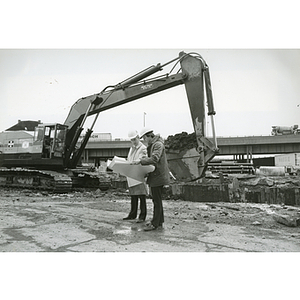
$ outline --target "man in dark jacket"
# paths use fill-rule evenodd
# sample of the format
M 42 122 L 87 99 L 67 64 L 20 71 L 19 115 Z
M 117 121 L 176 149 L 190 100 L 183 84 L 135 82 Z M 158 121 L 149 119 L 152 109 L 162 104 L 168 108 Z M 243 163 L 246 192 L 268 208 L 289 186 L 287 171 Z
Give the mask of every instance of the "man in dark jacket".
M 153 213 L 153 218 L 149 224 L 145 227 L 145 231 L 155 230 L 160 227 L 161 227 L 164 222 L 164 217 L 162 199 L 163 186 L 170 184 L 169 171 L 163 140 L 159 134 L 155 135 L 152 129 L 143 128 L 141 132 L 140 136 L 144 141 L 147 146 L 147 151 L 148 157 L 142 157 L 139 162 L 143 165 L 155 165 L 155 170 L 148 175 L 147 182 L 151 190 L 151 193 L 154 206 Z

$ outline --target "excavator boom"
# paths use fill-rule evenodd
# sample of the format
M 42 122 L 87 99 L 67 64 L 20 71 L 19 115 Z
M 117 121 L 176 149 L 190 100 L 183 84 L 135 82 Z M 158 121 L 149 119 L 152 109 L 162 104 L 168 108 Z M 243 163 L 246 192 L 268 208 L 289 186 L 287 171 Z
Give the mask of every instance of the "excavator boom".
M 199 178 L 203 176 L 208 163 L 214 156 L 217 151 L 217 147 L 213 120 L 214 110 L 209 72 L 207 64 L 199 54 L 195 53 L 188 54 L 181 52 L 178 57 L 163 65 L 159 64 L 150 67 L 144 70 L 116 85 L 106 87 L 102 92 L 79 99 L 72 107 L 64 123 L 69 129 L 67 141 L 66 164 L 69 167 L 75 167 L 92 132 L 92 128 L 88 130 L 86 135 L 79 150 L 74 155 L 74 150 L 80 135 L 83 129 L 83 125 L 87 117 L 96 114 L 95 123 L 100 112 L 107 110 L 144 97 L 182 84 L 185 85 L 188 100 L 193 124 L 196 136 L 200 158 L 198 164 L 199 174 Z M 167 65 L 175 61 L 181 65 L 181 72 L 174 74 L 167 74 L 153 79 L 148 77 L 160 71 Z M 208 112 L 212 119 L 213 141 L 208 140 L 205 136 L 205 109 L 206 103 L 204 89 L 206 93 Z

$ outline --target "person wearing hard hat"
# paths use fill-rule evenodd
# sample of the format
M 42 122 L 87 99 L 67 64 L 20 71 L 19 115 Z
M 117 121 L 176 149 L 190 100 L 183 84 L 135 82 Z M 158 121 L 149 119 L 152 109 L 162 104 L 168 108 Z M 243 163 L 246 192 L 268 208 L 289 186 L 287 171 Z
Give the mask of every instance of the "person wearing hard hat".
M 164 216 L 162 200 L 163 186 L 170 184 L 169 171 L 165 149 L 164 143 L 162 139 L 159 134 L 155 135 L 152 128 L 143 128 L 140 133 L 140 137 L 143 138 L 144 142 L 147 146 L 147 156 L 141 158 L 133 163 L 144 165 L 155 165 L 155 170 L 148 175 L 147 182 L 150 187 L 153 203 L 153 217 L 150 223 L 148 223 L 144 229 L 146 231 L 155 230 L 158 228 L 163 226 L 164 220 Z
M 129 189 L 129 193 L 131 197 L 131 209 L 127 217 L 123 218 L 123 220 L 131 220 L 136 219 L 137 215 L 138 207 L 138 201 L 140 198 L 140 213 L 137 222 L 140 223 L 145 221 L 147 213 L 146 199 L 147 191 L 146 183 L 139 183 L 132 179 L 127 176 L 127 180 Z M 128 132 L 128 136 L 132 144 L 127 157 L 127 161 L 131 163 L 136 160 L 140 159 L 143 156 L 147 156 L 147 150 L 145 145 L 140 141 L 139 134 L 136 130 L 132 130 Z

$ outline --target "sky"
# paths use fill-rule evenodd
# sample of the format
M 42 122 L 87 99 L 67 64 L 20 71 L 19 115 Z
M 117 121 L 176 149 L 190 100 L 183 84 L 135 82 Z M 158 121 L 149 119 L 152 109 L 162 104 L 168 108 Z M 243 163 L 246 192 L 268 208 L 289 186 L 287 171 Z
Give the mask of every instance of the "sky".
M 40 120 L 45 123 L 63 123 L 72 105 L 80 98 L 97 93 L 107 86 L 116 84 L 150 66 L 159 63 L 163 64 L 177 57 L 180 51 L 199 53 L 209 65 L 215 109 L 215 128 L 217 136 L 238 136 L 269 135 L 273 125 L 285 126 L 300 125 L 300 49 L 229 49 L 179 48 L 149 49 L 145 48 L 77 49 L 1 49 L 0 51 L 0 100 L 1 106 L 0 131 L 4 131 L 21 120 Z M 164 137 L 185 131 L 189 133 L 193 132 L 189 107 L 184 85 L 180 86 L 149 96 L 101 113 L 94 128 L 95 133 L 111 133 L 114 138 L 126 139 L 128 131 L 132 129 L 140 130 L 145 125 Z M 207 136 L 211 136 L 211 120 L 207 116 Z M 164 74 L 170 71 L 171 66 L 156 74 Z M 89 127 L 94 117 L 91 117 L 85 127 Z

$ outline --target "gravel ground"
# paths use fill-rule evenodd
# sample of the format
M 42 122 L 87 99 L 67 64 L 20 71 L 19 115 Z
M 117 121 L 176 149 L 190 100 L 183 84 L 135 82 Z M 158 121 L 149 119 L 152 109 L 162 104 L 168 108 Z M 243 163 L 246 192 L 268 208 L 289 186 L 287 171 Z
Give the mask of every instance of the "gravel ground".
M 297 221 L 300 217 L 300 208 L 291 206 L 245 203 L 213 203 L 193 202 L 178 200 L 164 200 L 165 225 L 163 229 L 149 232 L 142 231 L 145 224 L 138 224 L 134 221 L 125 221 L 121 219 L 128 214 L 130 206 L 130 199 L 126 191 L 118 190 L 112 190 L 105 192 L 98 190 L 81 190 L 66 194 L 52 194 L 45 192 L 36 192 L 29 190 L 1 189 L 0 203 L 1 207 L 0 220 L 0 252 L 7 252 L 298 252 L 300 248 L 300 236 L 299 227 Z M 148 214 L 147 219 L 151 219 L 153 207 L 151 199 L 147 199 Z M 284 216 L 285 220 L 293 221 L 292 225 L 281 223 L 274 216 Z
M 0 189 L 0 252 L 2 292 L 6 299 L 28 298 L 33 299 L 69 299 L 98 298 L 108 299 L 131 298 L 135 295 L 142 295 L 147 288 L 152 290 L 142 298 L 152 299 L 156 292 L 154 288 L 158 287 L 163 298 L 172 299 L 196 298 L 215 299 L 227 297 L 231 299 L 280 299 L 284 297 L 293 298 L 298 295 L 298 278 L 295 271 L 299 268 L 300 237 L 299 226 L 291 227 L 274 220 L 275 215 L 285 216 L 286 220 L 294 220 L 299 218 L 299 208 L 290 206 L 244 203 L 204 203 L 175 200 L 164 200 L 165 223 L 163 229 L 149 232 L 142 231 L 144 224 L 121 220 L 129 213 L 130 199 L 125 190 L 111 190 L 106 192 L 81 190 L 67 194 L 53 194 L 28 190 Z M 148 220 L 152 217 L 152 200 L 147 198 Z

